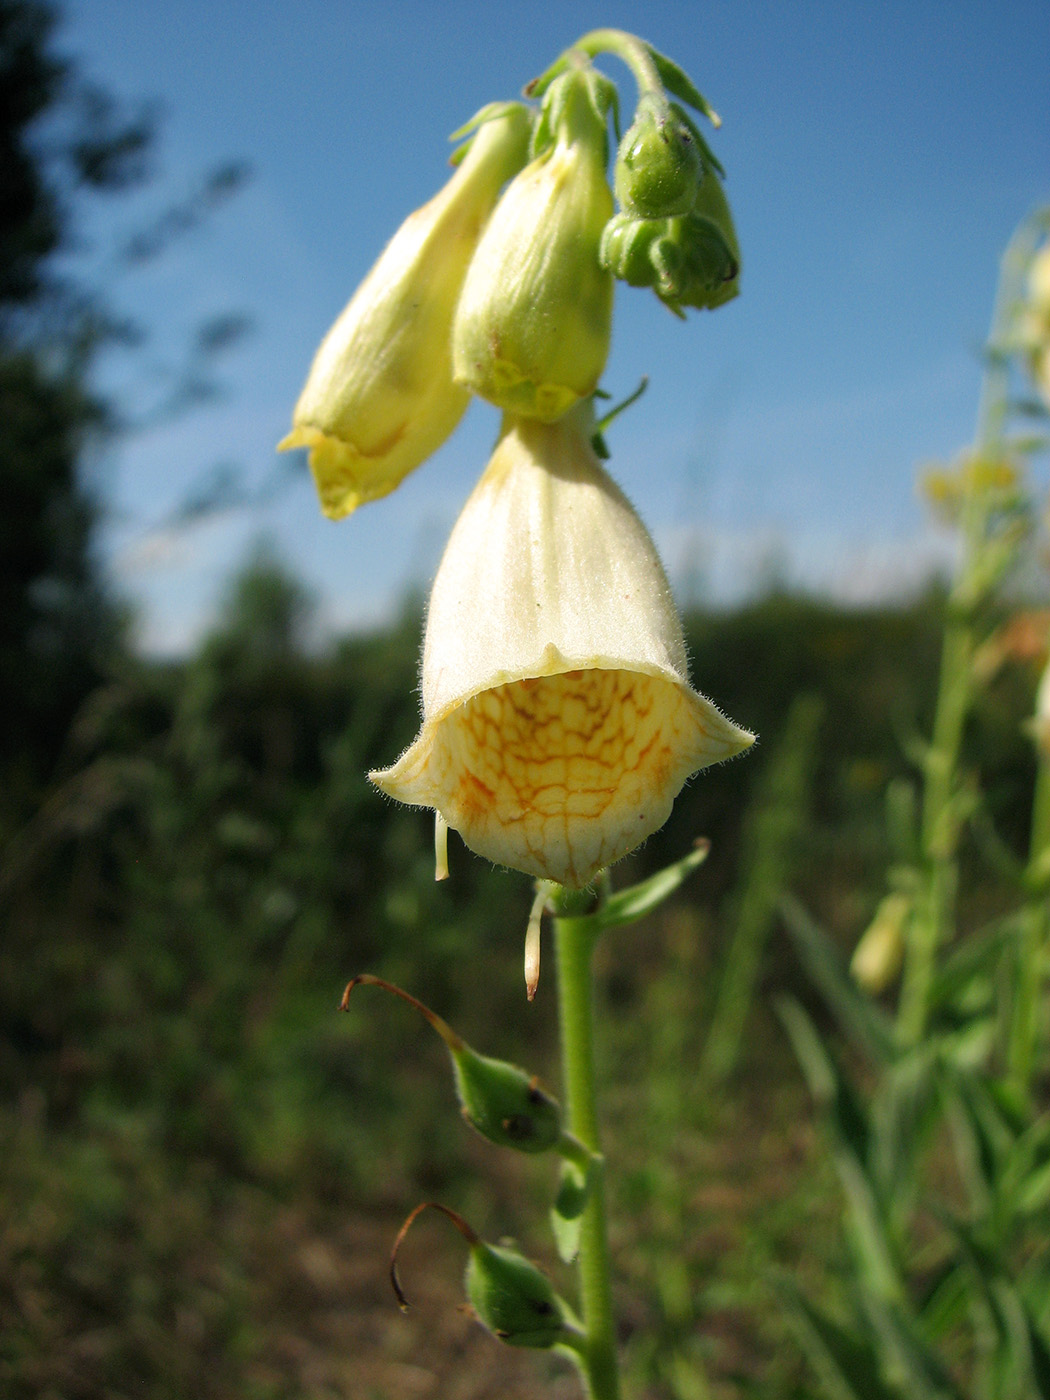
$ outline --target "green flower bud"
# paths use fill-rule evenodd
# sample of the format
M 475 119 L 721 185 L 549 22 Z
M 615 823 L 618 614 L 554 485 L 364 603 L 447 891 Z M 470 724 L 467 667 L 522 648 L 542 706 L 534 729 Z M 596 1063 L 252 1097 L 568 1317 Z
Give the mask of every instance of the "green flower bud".
M 478 1319 L 497 1337 L 509 1345 L 538 1349 L 549 1349 L 560 1344 L 578 1347 L 583 1338 L 566 1306 L 554 1291 L 546 1275 L 517 1252 L 506 1247 L 490 1245 L 479 1238 L 466 1221 L 453 1210 L 436 1202 L 424 1202 L 414 1210 L 402 1226 L 392 1253 L 390 1272 L 391 1281 L 400 1306 L 406 1311 L 408 1305 L 397 1273 L 397 1254 L 408 1230 L 423 1209 L 436 1209 L 449 1218 L 469 1244 L 470 1252 L 465 1278 L 466 1292 Z
M 641 219 L 655 219 L 688 214 L 694 205 L 703 174 L 701 155 L 691 129 L 677 108 L 650 92 L 640 98 L 633 123 L 620 143 L 614 170 L 614 192 L 624 211 Z
M 537 1079 L 515 1065 L 479 1055 L 465 1044 L 458 1052 L 453 1052 L 457 1089 L 465 1118 L 477 1131 L 494 1143 L 531 1153 L 542 1152 L 558 1144 L 562 1136 L 560 1108 L 556 1101 L 539 1088 Z
M 509 1248 L 489 1245 L 481 1240 L 472 1245 L 466 1273 L 466 1287 L 469 1298 L 480 1320 L 499 1338 L 509 1345 L 532 1348 L 549 1348 L 564 1340 L 567 1328 L 562 1306 L 545 1274 L 519 1254 Z
M 739 251 L 730 212 L 718 177 L 713 170 L 706 171 L 695 205 L 688 215 L 670 218 L 639 218 L 626 211 L 615 216 L 604 229 L 600 247 L 600 261 L 617 278 L 633 286 L 650 286 L 672 311 L 681 316 L 683 307 L 714 309 L 738 295 Z
M 559 1104 L 539 1087 L 538 1080 L 516 1065 L 480 1055 L 458 1036 L 445 1021 L 410 994 L 391 983 L 368 974 L 360 974 L 348 984 L 340 1006 L 346 1011 L 351 991 L 358 984 L 378 986 L 395 994 L 417 1009 L 441 1037 L 449 1051 L 453 1064 L 456 1087 L 464 1119 L 477 1131 L 494 1144 L 530 1153 L 566 1147 Z
M 605 125 L 600 88 L 586 71 L 572 70 L 555 80 L 548 93 L 541 124 L 554 135 L 551 143 L 509 184 L 486 227 L 468 270 L 453 326 L 453 371 L 456 382 L 516 415 L 554 421 L 594 391 L 608 358 L 614 283 L 597 259 L 601 233 L 614 208 L 605 175 Z
M 605 227 L 600 246 L 600 261 L 618 279 L 636 287 L 651 287 L 664 298 L 671 297 L 681 278 L 682 258 L 671 236 L 673 220 L 665 218 L 640 218 L 630 212 L 616 214 Z
M 440 192 L 405 221 L 322 342 L 293 415 L 293 431 L 279 444 L 279 450 L 306 447 L 324 513 L 335 519 L 346 515 L 359 505 L 389 493 L 451 434 L 467 406 L 469 394 L 452 379 L 450 340 L 452 318 L 472 253 L 504 182 L 524 165 L 532 116 L 523 104 L 503 104 L 478 114 L 478 128 L 456 172 Z
M 733 221 L 722 183 L 714 171 L 708 168 L 701 184 L 696 203 L 686 221 L 689 230 L 688 249 L 695 249 L 696 269 L 691 272 L 692 289 L 699 299 L 683 298 L 684 304 L 700 308 L 715 309 L 736 297 L 739 292 L 740 251 Z M 706 290 L 699 296 L 701 286 Z

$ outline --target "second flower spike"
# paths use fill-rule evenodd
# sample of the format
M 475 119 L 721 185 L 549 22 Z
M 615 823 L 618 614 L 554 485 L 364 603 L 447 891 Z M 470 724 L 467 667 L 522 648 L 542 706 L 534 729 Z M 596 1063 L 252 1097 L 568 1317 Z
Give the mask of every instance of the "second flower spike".
M 386 793 L 409 804 L 434 807 L 475 852 L 503 865 L 579 889 L 664 824 L 678 792 L 691 774 L 746 748 L 753 739 L 689 686 L 683 636 L 668 584 L 651 539 L 628 501 L 602 467 L 591 446 L 593 413 L 586 403 L 555 424 L 508 417 L 492 459 L 454 528 L 434 585 L 429 610 L 422 671 L 423 727 L 416 741 L 393 767 L 370 775 Z
M 524 105 L 512 102 L 484 110 L 475 120 L 477 129 L 457 171 L 441 191 L 401 226 L 320 346 L 293 416 L 293 431 L 280 443 L 280 449 L 306 447 L 324 513 L 335 519 L 346 515 L 363 503 L 386 495 L 449 437 L 466 408 L 470 394 L 452 380 L 450 340 L 453 314 L 472 254 L 504 182 L 525 164 L 532 115 Z

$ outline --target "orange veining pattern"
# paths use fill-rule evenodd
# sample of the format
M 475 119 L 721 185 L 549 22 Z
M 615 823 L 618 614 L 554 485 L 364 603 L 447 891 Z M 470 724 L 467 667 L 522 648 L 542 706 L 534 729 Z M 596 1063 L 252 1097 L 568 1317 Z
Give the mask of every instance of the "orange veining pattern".
M 511 682 L 482 692 L 460 706 L 440 724 L 430 771 L 440 789 L 442 774 L 451 779 L 443 814 L 473 849 L 494 860 L 574 886 L 585 884 L 603 867 L 619 859 L 666 820 L 679 784 L 695 768 L 694 753 L 704 736 L 684 689 L 665 679 L 627 670 L 589 669 Z

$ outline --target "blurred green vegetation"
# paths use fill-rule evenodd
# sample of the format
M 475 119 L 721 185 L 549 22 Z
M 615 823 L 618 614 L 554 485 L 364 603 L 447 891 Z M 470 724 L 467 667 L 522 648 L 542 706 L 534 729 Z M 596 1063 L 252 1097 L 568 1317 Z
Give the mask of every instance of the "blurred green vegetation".
M 478 1228 L 527 1228 L 529 1202 L 549 1187 L 546 1165 L 507 1163 L 459 1122 L 443 1048 L 408 1008 L 362 989 L 344 1017 L 335 1010 L 347 977 L 370 970 L 418 992 L 479 1049 L 517 1060 L 556 1083 L 552 987 L 526 1006 L 519 963 L 532 888 L 525 877 L 494 870 L 453 843 L 451 880 L 435 884 L 429 816 L 384 802 L 363 776 L 404 747 L 417 727 L 418 604 L 389 630 L 312 649 L 309 599 L 273 556 L 261 549 L 232 583 L 222 617 L 192 657 L 162 664 L 110 648 L 107 673 L 85 694 L 48 779 L 3 834 L 0 972 L 0 1174 L 5 1207 L 0 1235 L 0 1390 L 11 1397 L 299 1395 L 296 1364 L 263 1365 L 274 1336 L 307 1326 L 292 1306 L 271 1317 L 273 1275 L 255 1273 L 256 1250 L 280 1211 L 294 1210 L 321 1233 L 354 1212 L 388 1220 L 430 1194 L 472 1210 Z M 900 740 L 924 721 L 935 677 L 943 598 L 937 589 L 907 608 L 845 611 L 815 599 L 774 595 L 731 614 L 687 618 L 695 680 L 762 739 L 750 757 L 703 774 L 682 794 L 669 825 L 615 873 L 618 884 L 658 868 L 706 834 L 713 853 L 668 911 L 609 940 L 601 959 L 610 1139 L 627 1350 L 654 1397 L 687 1394 L 665 1371 L 700 1347 L 721 1394 L 799 1395 L 801 1364 L 785 1337 L 765 1279 L 773 1263 L 819 1276 L 832 1236 L 827 1169 L 811 1145 L 800 1077 L 762 989 L 791 990 L 821 1014 L 775 918 L 757 962 L 758 1002 L 749 1008 L 737 1078 L 719 1090 L 700 1069 L 724 953 L 733 941 L 755 825 L 750 805 L 770 803 L 770 778 L 797 696 L 818 697 L 823 717 L 807 765 L 805 841 L 793 845 L 789 885 L 847 948 L 878 902 L 888 856 L 882 806 L 886 783 L 906 769 Z M 1023 802 L 1020 724 L 1032 678 L 988 692 L 979 762 L 1019 774 L 1009 800 Z M 996 898 L 985 879 L 967 895 L 975 909 Z M 385 1276 L 384 1253 L 368 1257 L 375 1281 Z M 446 1245 L 435 1267 L 456 1275 Z
M 434 884 L 431 818 L 384 801 L 364 773 L 393 759 L 415 733 L 421 601 L 412 598 L 394 627 L 313 646 L 310 597 L 264 547 L 233 578 L 221 617 L 191 657 L 164 663 L 136 655 L 92 553 L 97 511 L 84 466 L 123 415 L 91 390 L 98 353 L 130 332 L 95 293 L 54 278 L 53 254 L 75 242 L 81 201 L 120 193 L 149 174 L 150 121 L 124 112 L 53 53 L 54 10 L 34 0 L 0 2 L 0 1118 L 0 1397 L 18 1400 L 293 1400 L 574 1396 L 577 1382 L 555 1359 L 511 1354 L 457 1313 L 460 1254 L 422 1228 L 401 1260 L 419 1308 L 402 1319 L 386 1289 L 386 1257 L 399 1220 L 418 1200 L 438 1195 L 491 1237 L 518 1229 L 525 1249 L 557 1272 L 549 1239 L 532 1227 L 550 1195 L 550 1163 L 497 1153 L 458 1120 L 444 1047 L 405 1005 L 361 989 L 344 1017 L 336 1009 L 347 978 L 370 970 L 420 995 L 481 1051 L 517 1060 L 555 1086 L 554 1000 L 547 971 L 532 1007 L 524 999 L 521 947 L 533 891 L 524 877 L 493 870 L 452 841 L 452 879 Z M 669 823 L 614 874 L 618 884 L 650 874 L 708 836 L 712 855 L 672 902 L 642 925 L 610 935 L 600 951 L 601 1024 L 618 1314 L 631 1393 L 648 1400 L 751 1396 L 795 1400 L 814 1393 L 772 1281 L 790 1275 L 809 1299 L 833 1293 L 844 1268 L 833 1163 L 814 1133 L 808 1095 L 769 994 L 791 994 L 829 1038 L 834 1026 L 785 936 L 776 895 L 789 888 L 845 955 L 882 900 L 890 860 L 884 804 L 931 724 L 947 595 L 936 586 L 907 606 L 844 610 L 822 600 L 775 592 L 731 613 L 694 612 L 686 621 L 696 685 L 761 738 L 747 758 L 704 773 L 681 794 Z M 984 792 L 989 825 L 1021 855 L 1031 802 L 1032 669 L 1015 665 L 980 689 L 961 762 Z M 962 837 L 958 929 L 963 936 L 1009 905 L 1015 892 L 973 827 Z M 163 250 L 164 220 L 133 254 Z M 724 977 L 731 947 L 747 974 Z

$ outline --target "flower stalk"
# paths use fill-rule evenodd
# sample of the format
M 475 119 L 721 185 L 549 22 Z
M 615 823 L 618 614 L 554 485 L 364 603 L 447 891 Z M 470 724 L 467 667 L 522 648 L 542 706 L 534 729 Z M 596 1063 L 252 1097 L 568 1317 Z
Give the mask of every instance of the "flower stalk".
M 590 1400 L 618 1400 L 620 1393 L 613 1318 L 604 1176 L 598 1121 L 595 1063 L 592 956 L 599 924 L 592 915 L 554 917 L 554 936 L 557 966 L 562 1068 L 568 1130 L 595 1155 L 589 1178 L 589 1192 L 582 1216 L 577 1263 L 582 1321 L 586 1339 L 577 1357 Z
M 958 882 L 958 846 L 965 805 L 961 789 L 960 758 L 965 725 L 976 695 L 975 658 L 980 640 L 979 611 L 1014 560 L 1018 538 L 1008 530 L 994 528 L 1013 474 L 1009 461 L 1006 427 L 1010 408 L 1009 358 L 1002 348 L 1009 343 L 1020 281 L 1031 256 L 1031 230 L 1023 226 L 1003 256 L 973 446 L 961 472 L 962 494 L 960 520 L 961 554 L 959 569 L 949 595 L 933 734 L 925 759 L 920 839 L 923 868 L 909 933 L 896 1029 L 901 1047 L 917 1046 L 925 1034 L 937 955 L 952 926 Z M 1036 963 L 1046 939 L 1037 951 L 1023 954 L 1032 965 L 1022 981 L 1037 979 Z M 1027 1044 L 1031 1038 L 1027 1031 L 1018 1035 Z

